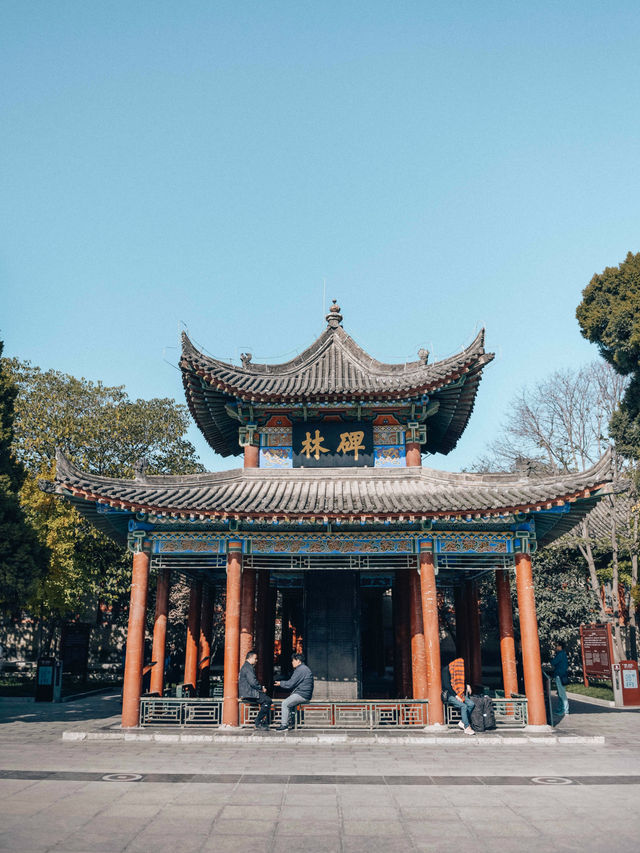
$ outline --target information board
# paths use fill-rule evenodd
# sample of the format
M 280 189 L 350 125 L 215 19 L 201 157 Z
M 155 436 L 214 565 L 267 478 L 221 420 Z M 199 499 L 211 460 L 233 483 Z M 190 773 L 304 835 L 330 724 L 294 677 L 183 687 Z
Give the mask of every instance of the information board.
M 609 624 L 593 624 L 580 627 L 584 679 L 590 678 L 611 680 L 612 652 L 611 630 Z

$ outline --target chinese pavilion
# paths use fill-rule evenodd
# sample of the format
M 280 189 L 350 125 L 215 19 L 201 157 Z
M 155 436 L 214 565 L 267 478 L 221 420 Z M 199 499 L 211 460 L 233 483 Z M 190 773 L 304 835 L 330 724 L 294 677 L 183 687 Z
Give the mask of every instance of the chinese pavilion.
M 572 528 L 596 503 L 610 481 L 608 457 L 583 473 L 541 478 L 507 474 L 446 473 L 422 467 L 422 453 L 449 453 L 457 444 L 469 420 L 484 367 L 494 358 L 485 352 L 483 332 L 461 353 L 433 364 L 423 349 L 415 362 L 385 365 L 370 356 L 344 331 L 339 307 L 333 302 L 321 337 L 295 359 L 279 365 L 259 364 L 243 353 L 241 367 L 203 355 L 184 334 L 180 365 L 189 409 L 211 447 L 222 456 L 243 456 L 245 466 L 224 472 L 182 476 L 151 476 L 141 466 L 134 479 L 114 479 L 81 472 L 59 453 L 54 487 L 96 526 L 129 546 L 133 564 L 123 700 L 122 726 L 138 726 L 148 585 L 153 571 L 157 585 L 150 691 L 162 695 L 169 588 L 173 572 L 189 578 L 191 584 L 184 681 L 193 685 L 208 666 L 213 585 L 226 585 L 223 724 L 238 725 L 237 673 L 248 649 L 257 647 L 262 680 L 269 682 L 273 673 L 276 598 L 280 603 L 282 659 L 301 646 L 316 677 L 316 698 L 354 700 L 365 696 L 386 658 L 393 660 L 395 696 L 429 701 L 429 722 L 442 723 L 438 589 L 447 587 L 454 592 L 458 652 L 469 662 L 472 682 L 482 683 L 477 576 L 488 571 L 495 574 L 503 683 L 506 697 L 518 691 L 510 582 L 515 574 L 529 724 L 546 723 L 531 555 Z

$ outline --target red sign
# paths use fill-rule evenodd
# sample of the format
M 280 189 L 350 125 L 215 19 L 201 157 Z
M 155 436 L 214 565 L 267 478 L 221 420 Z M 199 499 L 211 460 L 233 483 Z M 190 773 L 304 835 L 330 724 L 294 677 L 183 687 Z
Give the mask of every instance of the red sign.
M 584 678 L 611 679 L 611 668 L 613 661 L 612 651 L 611 630 L 609 624 L 593 624 L 580 627 Z
M 616 687 L 622 694 L 623 706 L 636 706 L 640 705 L 640 684 L 638 672 L 638 664 L 634 661 L 622 661 L 614 665 L 614 692 L 616 692 Z

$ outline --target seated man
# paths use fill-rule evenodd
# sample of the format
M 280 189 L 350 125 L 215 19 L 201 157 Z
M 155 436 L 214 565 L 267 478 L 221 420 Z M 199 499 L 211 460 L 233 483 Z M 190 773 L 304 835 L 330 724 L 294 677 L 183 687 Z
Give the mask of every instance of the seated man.
M 461 714 L 461 721 L 457 724 L 468 735 L 476 735 L 470 724 L 470 713 L 476 705 L 469 697 L 472 688 L 465 682 L 465 667 L 463 658 L 457 658 L 442 669 L 442 689 L 447 695 L 447 703 L 459 709 Z
M 258 656 L 254 649 L 247 653 L 245 661 L 240 670 L 238 682 L 238 695 L 244 701 L 252 703 L 259 703 L 260 707 L 255 722 L 255 728 L 269 728 L 272 699 L 266 694 L 266 687 L 260 685 L 254 669 Z
M 283 731 L 293 727 L 291 712 L 296 706 L 311 701 L 314 685 L 314 678 L 312 672 L 304 662 L 301 654 L 297 653 L 292 656 L 293 673 L 290 679 L 283 681 L 276 681 L 274 685 L 291 690 L 291 694 L 282 703 L 282 713 L 281 724 L 276 730 Z

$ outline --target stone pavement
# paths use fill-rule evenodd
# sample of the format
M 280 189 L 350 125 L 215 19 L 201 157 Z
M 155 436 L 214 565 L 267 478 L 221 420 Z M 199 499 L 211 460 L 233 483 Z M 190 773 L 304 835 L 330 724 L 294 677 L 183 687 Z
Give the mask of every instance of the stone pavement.
M 198 743 L 91 740 L 62 741 L 63 731 L 106 731 L 117 721 L 118 697 L 98 696 L 63 705 L 36 705 L 18 701 L 0 702 L 0 849 L 31 853 L 46 851 L 136 853 L 227 851 L 303 851 L 342 852 L 449 851 L 457 846 L 479 846 L 486 851 L 514 849 L 522 851 L 637 851 L 640 847 L 640 718 L 637 714 L 572 703 L 573 714 L 557 730 L 566 736 L 604 735 L 604 743 L 509 738 L 499 745 L 494 737 L 448 737 L 446 744 L 384 743 L 290 743 L 274 734 L 256 750 L 252 742 Z

